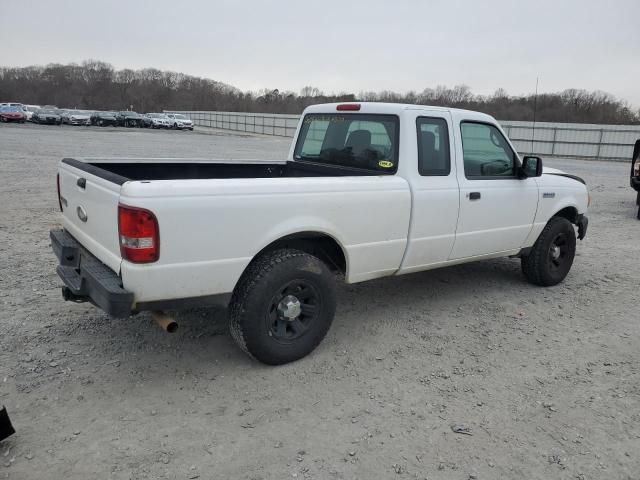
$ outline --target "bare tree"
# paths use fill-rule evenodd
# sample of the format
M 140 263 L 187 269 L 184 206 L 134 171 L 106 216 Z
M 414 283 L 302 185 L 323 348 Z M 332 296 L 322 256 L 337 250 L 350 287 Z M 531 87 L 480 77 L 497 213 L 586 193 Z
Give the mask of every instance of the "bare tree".
M 125 69 L 116 71 L 109 63 L 91 59 L 78 64 L 35 66 L 20 68 L 0 67 L 0 98 L 4 101 L 19 101 L 30 104 L 56 104 L 60 106 L 93 109 L 125 109 L 132 105 L 139 111 L 184 110 L 207 110 L 285 113 L 298 114 L 308 105 L 325 102 L 371 101 L 405 103 L 466 108 L 486 112 L 502 120 L 529 120 L 533 118 L 534 96 L 511 96 L 501 87 L 490 96 L 475 95 L 467 85 L 428 87 L 419 92 L 400 93 L 388 90 L 378 92 L 366 91 L 355 94 L 347 92 L 327 95 L 314 86 L 304 86 L 299 94 L 274 88 L 264 89 L 258 92 L 243 92 L 229 85 L 209 79 L 190 76 L 182 73 L 149 68 L 138 70 Z M 558 93 L 538 95 L 536 118 L 542 121 L 625 124 L 640 123 L 640 110 L 633 110 L 629 104 L 605 92 L 568 89 Z

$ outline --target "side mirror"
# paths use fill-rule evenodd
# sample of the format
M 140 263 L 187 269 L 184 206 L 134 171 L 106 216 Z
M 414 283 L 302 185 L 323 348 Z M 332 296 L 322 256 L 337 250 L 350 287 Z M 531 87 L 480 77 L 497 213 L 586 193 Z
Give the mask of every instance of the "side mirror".
M 543 172 L 543 163 L 541 158 L 536 156 L 525 156 L 523 159 L 522 165 L 520 169 L 520 178 L 540 177 Z

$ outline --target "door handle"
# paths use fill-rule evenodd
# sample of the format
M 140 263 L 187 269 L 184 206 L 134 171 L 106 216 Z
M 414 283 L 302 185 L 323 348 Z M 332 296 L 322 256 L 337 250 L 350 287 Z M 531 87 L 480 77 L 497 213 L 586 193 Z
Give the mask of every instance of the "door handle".
M 85 189 L 86 187 L 86 179 L 84 178 L 78 178 L 77 181 L 77 186 L 81 188 L 81 189 Z
M 481 193 L 479 192 L 471 192 L 468 194 L 469 200 L 477 200 L 481 198 Z

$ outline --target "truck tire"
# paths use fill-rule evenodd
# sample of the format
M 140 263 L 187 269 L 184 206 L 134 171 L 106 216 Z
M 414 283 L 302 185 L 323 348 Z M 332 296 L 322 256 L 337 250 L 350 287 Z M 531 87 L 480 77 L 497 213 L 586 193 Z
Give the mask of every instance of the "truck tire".
M 301 251 L 292 249 L 281 249 L 267 253 L 253 261 L 242 276 L 233 293 L 229 307 L 229 328 L 232 336 L 240 348 L 258 361 L 271 365 L 280 365 L 300 359 L 313 351 L 326 335 L 334 317 L 336 304 L 334 275 L 324 263 L 316 257 Z
M 574 259 L 576 247 L 576 236 L 574 228 L 570 221 L 562 217 L 553 217 L 549 221 L 538 238 L 529 254 L 521 259 L 522 271 L 529 282 L 541 286 L 553 286 L 563 281 L 571 268 Z

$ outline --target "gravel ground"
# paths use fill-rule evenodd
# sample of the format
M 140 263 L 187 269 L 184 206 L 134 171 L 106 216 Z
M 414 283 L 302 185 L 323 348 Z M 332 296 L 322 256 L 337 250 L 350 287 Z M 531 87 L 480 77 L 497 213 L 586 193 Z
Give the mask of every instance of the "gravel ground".
M 634 192 L 628 187 L 628 164 L 551 160 L 546 163 L 586 178 L 593 197 L 588 237 L 579 244 L 575 264 L 565 283 L 547 290 L 525 283 L 517 260 L 501 259 L 340 287 L 338 313 L 327 338 L 312 355 L 293 364 L 275 368 L 254 363 L 238 350 L 227 333 L 224 308 L 179 312 L 180 330 L 171 336 L 158 329 L 147 314 L 115 321 L 88 305 L 62 302 L 47 230 L 59 224 L 54 173 L 62 156 L 137 156 L 237 158 L 283 158 L 289 139 L 210 133 L 88 128 L 1 125 L 0 134 L 0 403 L 7 405 L 18 434 L 0 444 L 0 478 L 161 479 L 387 479 L 640 479 L 640 328 L 638 320 L 640 224 L 635 218 Z

